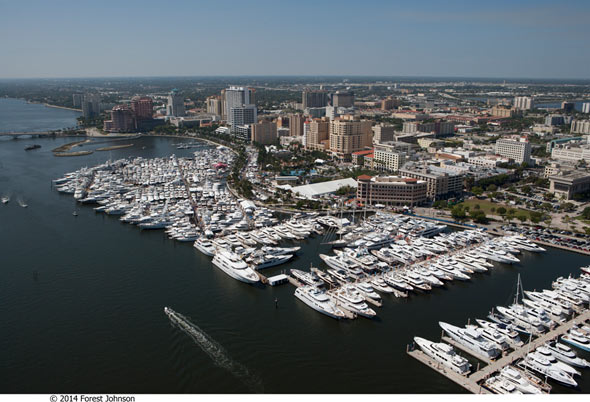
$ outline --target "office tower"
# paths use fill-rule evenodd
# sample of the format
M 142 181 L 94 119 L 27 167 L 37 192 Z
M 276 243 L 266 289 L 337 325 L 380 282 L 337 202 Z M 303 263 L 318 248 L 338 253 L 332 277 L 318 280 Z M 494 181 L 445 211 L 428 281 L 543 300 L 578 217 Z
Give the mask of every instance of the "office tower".
M 337 91 L 336 93 L 332 95 L 332 106 L 337 107 L 353 107 L 354 105 L 354 94 L 351 92 L 343 92 Z
M 249 88 L 232 86 L 225 90 L 225 107 L 227 115 L 227 120 L 230 125 L 250 124 L 256 122 L 256 107 L 253 101 L 253 90 Z M 248 123 L 241 123 L 238 121 L 234 121 L 234 118 L 241 116 L 241 113 L 245 113 L 249 116 L 251 112 L 249 111 L 245 111 L 245 109 L 254 110 L 254 119 Z M 231 111 L 235 109 L 235 112 Z
M 182 117 L 186 115 L 184 101 L 184 97 L 180 95 L 176 89 L 175 89 L 170 92 L 168 96 L 167 111 L 167 116 Z
M 394 140 L 395 132 L 393 125 L 385 125 L 383 123 L 372 127 L 373 133 L 373 142 L 376 144 L 380 143 Z
M 82 100 L 81 109 L 82 107 L 83 117 L 87 119 L 95 117 L 100 115 L 100 101 L 101 99 L 99 94 L 85 94 Z
M 81 108 L 82 104 L 83 96 L 84 95 L 79 93 L 75 93 L 72 95 L 73 103 L 73 107 L 76 108 Z
M 522 137 L 518 139 L 512 139 L 506 138 L 497 140 L 495 146 L 495 151 L 498 155 L 512 159 L 517 163 L 520 164 L 524 162 L 526 163 L 530 163 L 531 145 L 526 137 Z
M 303 135 L 304 133 L 304 121 L 305 121 L 304 117 L 298 114 L 290 114 L 289 117 L 289 135 L 293 137 L 298 137 Z
M 213 96 L 209 96 L 206 100 L 206 105 L 207 113 L 210 114 L 218 116 L 222 116 L 223 114 L 223 100 L 220 95 L 215 95 Z
M 302 93 L 302 105 L 303 109 L 312 108 L 316 108 L 325 107 L 328 103 L 328 95 L 326 91 L 320 90 L 304 90 Z

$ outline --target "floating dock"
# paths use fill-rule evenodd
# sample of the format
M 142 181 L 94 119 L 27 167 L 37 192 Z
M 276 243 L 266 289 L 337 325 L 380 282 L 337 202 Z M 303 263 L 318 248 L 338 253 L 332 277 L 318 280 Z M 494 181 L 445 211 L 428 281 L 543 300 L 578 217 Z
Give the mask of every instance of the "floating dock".
M 280 275 L 273 276 L 268 278 L 268 284 L 271 286 L 275 286 L 286 283 L 289 281 L 289 277 L 287 275 L 283 274 L 278 274 Z
M 576 324 L 582 323 L 590 320 L 590 309 L 586 309 L 582 314 L 574 316 L 568 321 L 560 325 L 510 353 L 507 354 L 495 361 L 492 361 L 475 354 L 469 349 L 447 337 L 443 335 L 442 340 L 467 353 L 481 361 L 489 363 L 482 368 L 467 376 L 463 376 L 447 368 L 433 359 L 418 349 L 414 350 L 407 350 L 408 354 L 459 385 L 468 391 L 475 394 L 484 393 L 491 393 L 481 385 L 484 381 L 503 368 L 515 362 L 534 350 L 538 347 L 566 333 Z

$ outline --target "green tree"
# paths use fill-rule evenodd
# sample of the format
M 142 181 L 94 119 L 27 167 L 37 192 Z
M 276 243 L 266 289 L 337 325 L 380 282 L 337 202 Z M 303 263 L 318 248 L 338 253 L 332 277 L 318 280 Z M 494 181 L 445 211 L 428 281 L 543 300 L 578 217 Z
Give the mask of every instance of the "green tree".
M 532 188 L 528 185 L 526 185 L 522 187 L 522 192 L 527 195 L 530 195 L 532 191 Z
M 525 214 L 519 214 L 517 217 L 517 219 L 521 221 L 523 223 L 525 223 L 528 219 L 527 215 Z
M 471 192 L 477 196 L 481 196 L 483 193 L 483 189 L 481 187 L 477 186 L 476 186 L 471 189 Z
M 484 211 L 480 210 L 474 210 L 476 211 L 471 211 L 469 214 L 471 219 L 475 222 L 484 224 L 488 222 L 487 216 L 486 215 Z
M 497 211 L 499 215 L 503 216 L 505 215 L 507 211 L 506 208 L 502 207 L 498 207 L 496 211 Z
M 459 205 L 455 205 L 451 210 L 451 216 L 456 220 L 460 221 L 465 219 L 466 217 L 466 213 L 463 207 Z
M 479 204 L 475 204 L 474 208 L 475 210 L 479 210 L 481 208 Z
M 497 186 L 495 184 L 491 184 L 487 186 L 486 191 L 493 192 L 497 191 Z

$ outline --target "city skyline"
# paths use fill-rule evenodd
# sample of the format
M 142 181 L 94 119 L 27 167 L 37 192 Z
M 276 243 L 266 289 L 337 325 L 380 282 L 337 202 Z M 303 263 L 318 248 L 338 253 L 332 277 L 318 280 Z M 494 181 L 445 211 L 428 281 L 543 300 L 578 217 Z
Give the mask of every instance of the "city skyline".
M 5 56 L 0 78 L 68 78 L 238 76 L 358 76 L 459 77 L 552 79 L 590 79 L 590 74 L 584 67 L 590 60 L 585 39 L 590 33 L 586 22 L 590 13 L 590 4 L 581 1 L 553 2 L 526 0 L 515 5 L 505 0 L 488 5 L 459 1 L 442 4 L 428 0 L 417 5 L 372 1 L 359 4 L 347 1 L 281 3 L 261 1 L 245 4 L 228 1 L 196 4 L 178 1 L 164 7 L 154 2 L 140 2 L 85 4 L 63 1 L 57 5 L 34 1 L 23 3 L 0 2 L 0 49 Z

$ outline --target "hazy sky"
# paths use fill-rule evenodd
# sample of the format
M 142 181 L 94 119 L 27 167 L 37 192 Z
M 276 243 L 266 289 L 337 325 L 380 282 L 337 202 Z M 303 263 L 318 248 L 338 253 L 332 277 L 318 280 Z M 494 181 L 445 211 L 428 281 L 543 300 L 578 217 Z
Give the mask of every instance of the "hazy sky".
M 210 75 L 375 75 L 562 78 L 590 78 L 590 1 L 503 0 L 487 1 L 424 1 L 320 0 L 274 1 L 240 0 L 179 1 L 175 0 L 61 1 L 0 0 L 0 78 Z

